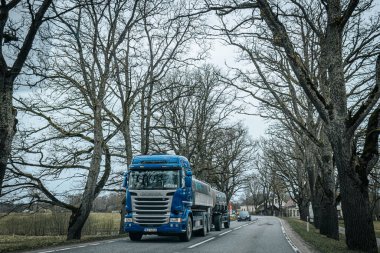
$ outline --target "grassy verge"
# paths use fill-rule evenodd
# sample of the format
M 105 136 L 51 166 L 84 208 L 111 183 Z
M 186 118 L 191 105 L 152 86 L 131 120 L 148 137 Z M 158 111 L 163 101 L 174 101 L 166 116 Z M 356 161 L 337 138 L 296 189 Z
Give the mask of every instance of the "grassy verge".
M 98 240 L 102 240 L 116 238 L 124 237 L 127 235 L 107 236 L 83 236 L 81 240 L 67 241 L 65 236 L 16 236 L 18 235 L 12 236 L 6 236 L 2 235 L 0 238 L 0 253 L 24 250 L 29 250 L 57 246 L 88 242 Z
M 345 243 L 345 239 L 344 235 L 340 234 L 340 239 L 339 241 L 328 238 L 320 234 L 319 230 L 315 229 L 313 225 L 309 225 L 309 232 L 306 231 L 306 223 L 300 220 L 291 218 L 284 218 L 289 224 L 296 233 L 299 234 L 302 239 L 307 243 L 317 250 L 322 253 L 331 253 L 348 252 L 352 253 L 361 251 L 356 251 L 348 250 Z

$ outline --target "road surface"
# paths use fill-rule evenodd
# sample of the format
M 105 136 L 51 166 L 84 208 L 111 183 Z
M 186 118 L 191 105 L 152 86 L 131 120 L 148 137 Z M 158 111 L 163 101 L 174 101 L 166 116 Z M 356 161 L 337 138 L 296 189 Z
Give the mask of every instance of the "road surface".
M 69 253 L 145 253 L 151 253 L 200 252 L 221 253 L 225 252 L 242 253 L 267 253 L 271 252 L 294 253 L 293 249 L 290 245 L 282 232 L 280 220 L 276 217 L 264 216 L 252 216 L 253 220 L 250 222 L 231 222 L 231 227 L 228 229 L 222 229 L 222 231 L 212 231 L 204 237 L 197 236 L 193 236 L 190 242 L 180 242 L 177 237 L 171 237 L 151 235 L 144 235 L 141 241 L 135 242 L 125 238 L 87 243 L 68 245 L 59 247 L 30 251 L 25 251 L 32 253 L 52 253 L 56 252 Z

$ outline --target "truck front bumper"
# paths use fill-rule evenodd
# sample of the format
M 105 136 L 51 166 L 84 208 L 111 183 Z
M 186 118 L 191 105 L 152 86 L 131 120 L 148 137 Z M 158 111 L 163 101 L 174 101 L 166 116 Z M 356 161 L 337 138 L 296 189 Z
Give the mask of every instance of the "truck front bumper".
M 128 222 L 124 224 L 124 231 L 127 232 L 136 232 L 146 234 L 164 234 L 162 235 L 169 234 L 178 234 L 186 232 L 186 223 L 184 222 L 179 223 L 177 222 L 172 222 L 158 226 L 153 226 L 155 227 L 149 226 L 150 227 L 140 225 L 132 222 Z

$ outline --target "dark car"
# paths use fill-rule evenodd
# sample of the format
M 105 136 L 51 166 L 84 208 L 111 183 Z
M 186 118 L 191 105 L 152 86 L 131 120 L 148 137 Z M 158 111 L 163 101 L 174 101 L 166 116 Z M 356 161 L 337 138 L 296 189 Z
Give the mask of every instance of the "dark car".
M 248 211 L 241 211 L 238 216 L 237 220 L 240 221 L 251 221 L 251 217 Z

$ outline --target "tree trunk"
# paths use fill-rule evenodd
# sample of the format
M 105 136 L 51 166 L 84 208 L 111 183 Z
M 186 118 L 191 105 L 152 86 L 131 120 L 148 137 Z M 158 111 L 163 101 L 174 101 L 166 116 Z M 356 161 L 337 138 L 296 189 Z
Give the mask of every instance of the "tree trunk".
M 13 95 L 13 86 L 11 81 L 2 75 L 0 83 L 0 145 L 0 197 L 1 197 L 4 178 L 5 176 L 8 160 L 10 156 L 11 152 L 11 147 L 14 135 L 16 131 L 16 127 L 17 121 L 16 117 L 17 111 L 13 107 L 13 103 L 12 99 Z
M 103 139 L 101 111 L 101 103 L 97 102 L 94 107 L 94 149 L 92 155 L 89 172 L 88 173 L 87 180 L 84 192 L 82 198 L 81 204 L 77 211 L 73 212 L 70 219 L 68 230 L 67 240 L 80 239 L 82 229 L 90 213 L 94 200 L 96 196 L 96 189 L 98 178 L 100 171 L 100 167 L 102 158 L 103 148 Z
M 360 184 L 354 177 L 345 174 L 339 176 L 341 189 L 342 201 L 341 200 L 345 226 L 346 242 L 349 248 L 355 250 L 364 250 L 367 252 L 378 252 L 372 217 L 370 210 L 368 190 L 368 185 Z M 353 172 L 355 168 L 351 168 Z
M 334 239 L 339 240 L 339 236 L 338 217 L 335 202 L 331 202 L 331 199 L 328 197 L 324 197 L 322 203 L 321 212 L 320 233 L 327 236 L 328 237 Z
M 298 204 L 300 215 L 300 219 L 304 221 L 307 221 L 307 217 L 309 217 L 309 201 L 306 201 L 302 200 L 298 202 Z
M 90 213 L 91 208 L 83 208 L 83 206 L 81 206 L 75 211 L 73 211 L 70 217 L 68 230 L 67 239 L 68 240 L 80 240 L 83 227 Z
M 368 180 L 366 177 L 360 176 L 358 172 L 365 170 L 367 168 L 362 168 L 357 162 L 357 156 L 353 155 L 351 143 L 346 140 L 350 138 L 343 139 L 343 142 L 338 145 L 333 145 L 334 151 L 336 154 L 336 161 L 339 174 L 339 181 L 340 185 L 341 199 L 345 228 L 346 242 L 349 249 L 354 250 L 360 250 L 368 252 L 378 252 L 372 217 L 370 210 L 368 188 Z
M 311 201 L 313 212 L 314 217 L 313 218 L 313 223 L 315 228 L 319 229 L 320 227 L 320 216 L 321 208 L 322 194 L 322 190 L 318 181 L 321 179 L 318 179 L 318 180 L 316 183 L 314 191 L 312 194 Z
M 343 215 L 345 224 L 346 242 L 350 249 L 358 249 L 365 250 L 368 252 L 377 252 L 377 246 L 372 217 L 369 211 L 369 206 L 368 187 L 361 186 L 349 177 L 348 176 L 343 184 L 341 180 Z
M 323 196 L 321 202 L 321 213 L 320 233 L 334 239 L 339 240 L 339 233 L 338 216 L 336 206 L 335 183 L 334 167 L 331 147 L 328 143 L 326 138 L 322 141 L 326 144 L 322 147 L 322 151 L 321 182 L 321 186 L 323 190 Z M 323 133 L 323 138 L 326 137 Z

